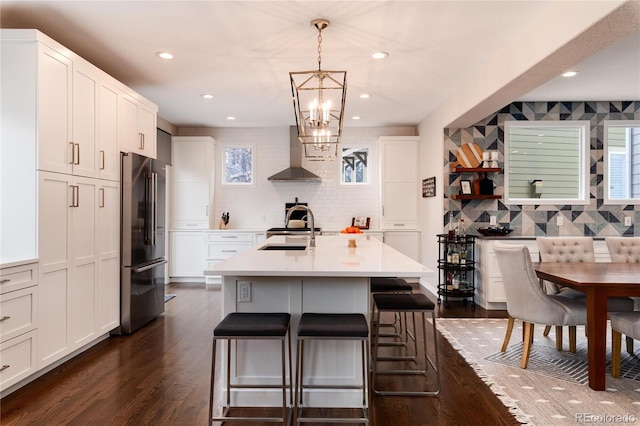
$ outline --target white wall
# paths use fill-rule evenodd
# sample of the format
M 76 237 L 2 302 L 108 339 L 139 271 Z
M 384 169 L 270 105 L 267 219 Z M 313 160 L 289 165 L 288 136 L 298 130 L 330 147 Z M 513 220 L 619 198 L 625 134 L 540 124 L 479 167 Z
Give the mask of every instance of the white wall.
M 379 154 L 378 137 L 383 136 L 416 136 L 416 127 L 355 128 L 345 129 L 341 146 L 364 146 L 370 148 L 370 158 L 371 184 L 354 186 L 340 185 L 339 170 L 339 161 L 317 162 L 303 160 L 303 167 L 321 176 L 322 182 L 270 182 L 267 178 L 289 166 L 289 127 L 277 128 L 179 128 L 179 136 L 193 136 L 210 135 L 216 140 L 216 177 L 213 218 L 219 217 L 225 211 L 230 212 L 230 228 L 267 228 L 284 225 L 285 202 L 293 202 L 297 196 L 300 202 L 306 202 L 313 211 L 317 225 L 327 229 L 338 229 L 351 224 L 351 218 L 355 216 L 366 216 L 371 218 L 371 228 L 379 228 Z M 255 148 L 254 186 L 233 186 L 221 185 L 221 148 L 226 144 L 252 144 Z

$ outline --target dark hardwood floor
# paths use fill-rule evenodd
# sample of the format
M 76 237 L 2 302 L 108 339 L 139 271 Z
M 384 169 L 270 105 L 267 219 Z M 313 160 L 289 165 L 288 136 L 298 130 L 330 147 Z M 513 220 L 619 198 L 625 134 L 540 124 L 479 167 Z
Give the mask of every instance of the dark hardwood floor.
M 203 284 L 170 284 L 166 291 L 178 295 L 166 304 L 163 315 L 130 336 L 111 337 L 0 401 L 0 422 L 3 426 L 12 425 L 207 425 L 212 329 L 220 318 L 219 290 L 206 290 Z M 372 397 L 371 420 L 375 426 L 459 425 L 517 425 L 517 421 L 444 338 L 439 336 L 442 391 L 438 397 Z M 506 317 L 506 312 L 485 311 L 478 307 L 475 311 L 460 302 L 451 302 L 449 308 L 439 307 L 440 317 Z

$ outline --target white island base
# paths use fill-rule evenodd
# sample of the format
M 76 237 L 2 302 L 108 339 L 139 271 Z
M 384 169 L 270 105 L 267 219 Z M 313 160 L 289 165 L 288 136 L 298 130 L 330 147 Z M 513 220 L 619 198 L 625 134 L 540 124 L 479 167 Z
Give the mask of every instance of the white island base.
M 296 332 L 302 312 L 329 313 L 361 313 L 368 317 L 369 278 L 256 277 L 238 276 L 225 276 L 222 285 L 224 315 L 233 312 L 291 312 L 291 327 L 293 370 L 295 376 L 296 346 Z M 359 342 L 345 341 L 307 341 L 305 347 L 305 384 L 360 385 L 362 368 Z M 277 384 L 281 382 L 281 362 L 279 341 L 238 341 L 237 349 L 232 355 L 232 381 L 241 384 L 248 383 Z M 305 406 L 340 407 L 360 407 L 362 398 L 361 390 L 323 390 L 315 389 L 304 393 Z M 281 406 L 282 395 L 279 389 L 261 389 L 253 391 L 245 389 L 233 389 L 232 405 L 263 406 Z M 239 302 L 236 297 L 240 283 L 251 284 L 251 302 Z
M 375 238 L 358 240 L 356 248 L 349 248 L 347 239 L 339 236 L 316 236 L 317 247 L 304 250 L 260 250 L 265 245 L 304 243 L 300 238 L 276 236 L 257 246 L 244 251 L 205 271 L 205 275 L 222 275 L 222 317 L 233 312 L 287 312 L 292 314 L 291 325 L 293 371 L 295 376 L 297 327 L 302 313 L 363 313 L 369 321 L 370 277 L 420 277 L 432 274 L 430 270 Z M 360 385 L 362 368 L 359 342 L 343 341 L 310 341 L 305 344 L 305 382 L 315 385 Z M 231 381 L 240 384 L 281 384 L 280 342 L 274 341 L 240 341 L 232 348 Z M 311 389 L 304 392 L 304 406 L 331 407 L 361 407 L 362 393 L 356 389 Z M 233 389 L 231 404 L 238 406 L 281 406 L 283 394 L 277 389 Z M 241 290 L 249 284 L 248 301 L 240 301 Z M 220 376 L 224 382 L 227 373 L 223 362 Z M 225 401 L 224 386 L 219 386 L 220 394 Z M 223 349 L 217 359 L 225 359 L 226 354 Z

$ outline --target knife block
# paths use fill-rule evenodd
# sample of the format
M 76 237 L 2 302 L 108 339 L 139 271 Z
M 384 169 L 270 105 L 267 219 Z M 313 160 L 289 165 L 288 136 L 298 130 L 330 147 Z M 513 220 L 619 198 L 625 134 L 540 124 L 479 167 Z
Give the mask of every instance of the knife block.
M 224 220 L 221 219 L 219 223 L 219 229 L 227 229 L 228 225 L 229 224 L 225 224 Z

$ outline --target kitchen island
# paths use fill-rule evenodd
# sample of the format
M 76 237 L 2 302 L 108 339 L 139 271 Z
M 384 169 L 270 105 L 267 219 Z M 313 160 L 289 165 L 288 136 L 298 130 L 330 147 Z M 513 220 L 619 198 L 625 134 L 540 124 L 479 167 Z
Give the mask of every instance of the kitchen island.
M 221 275 L 223 279 L 221 288 L 222 316 L 235 312 L 288 312 L 292 314 L 291 328 L 294 359 L 296 331 L 302 312 L 327 313 L 363 313 L 369 318 L 370 302 L 369 277 L 403 277 L 407 278 L 433 276 L 433 271 L 376 239 L 358 235 L 356 239 L 357 247 L 348 247 L 349 236 L 316 236 L 316 248 L 310 248 L 306 237 L 275 236 L 256 246 L 241 252 L 205 271 L 205 275 Z M 341 382 L 346 385 L 358 384 L 361 365 L 356 343 L 348 341 L 326 341 L 316 347 L 313 342 L 308 343 L 305 358 L 305 371 L 311 373 L 310 382 L 316 384 Z M 236 383 L 253 383 L 278 384 L 280 367 L 279 343 L 270 341 L 239 341 L 232 357 L 231 374 Z M 361 394 L 355 390 L 333 391 L 312 390 L 305 394 L 305 405 L 310 406 L 359 407 Z M 281 394 L 263 390 L 259 392 L 241 389 L 233 391 L 232 402 L 238 405 L 281 405 Z

